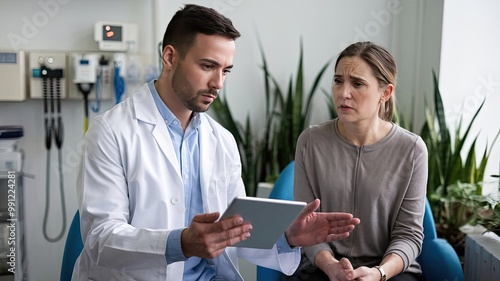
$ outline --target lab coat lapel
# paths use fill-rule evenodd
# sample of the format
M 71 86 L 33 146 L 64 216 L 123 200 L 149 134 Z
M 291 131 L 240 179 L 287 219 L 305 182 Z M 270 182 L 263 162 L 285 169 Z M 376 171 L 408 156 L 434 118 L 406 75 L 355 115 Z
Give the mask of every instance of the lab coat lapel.
M 215 154 L 217 146 L 217 140 L 209 123 L 204 113 L 199 114 L 201 118 L 201 122 L 199 134 L 200 156 L 200 165 L 199 169 L 200 173 L 200 182 L 203 198 L 208 198 L 211 196 L 208 196 L 210 180 L 213 173 L 215 157 Z M 213 209 L 208 204 L 212 202 L 205 202 L 209 200 L 204 200 L 205 211 L 210 211 Z
M 139 91 L 138 93 L 133 96 L 134 102 L 135 113 L 138 120 L 154 125 L 153 126 L 152 134 L 157 144 L 180 178 L 181 178 L 180 166 L 175 153 L 173 146 L 166 124 L 156 108 L 154 100 L 147 84 L 145 84 Z

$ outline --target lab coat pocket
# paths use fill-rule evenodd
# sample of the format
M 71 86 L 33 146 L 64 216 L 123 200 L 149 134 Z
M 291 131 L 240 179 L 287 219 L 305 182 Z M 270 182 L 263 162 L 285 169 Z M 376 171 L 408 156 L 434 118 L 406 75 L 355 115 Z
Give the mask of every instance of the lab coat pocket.
M 212 199 L 211 200 L 212 202 L 216 201 L 220 209 L 223 205 L 224 209 L 228 202 L 227 201 L 227 194 L 228 188 L 229 176 L 223 173 L 219 173 L 219 174 L 213 176 L 210 182 L 208 190 L 208 197 Z
M 216 193 L 217 192 L 227 192 L 227 188 L 229 179 L 229 175 L 223 174 L 221 174 L 214 178 L 214 184 Z

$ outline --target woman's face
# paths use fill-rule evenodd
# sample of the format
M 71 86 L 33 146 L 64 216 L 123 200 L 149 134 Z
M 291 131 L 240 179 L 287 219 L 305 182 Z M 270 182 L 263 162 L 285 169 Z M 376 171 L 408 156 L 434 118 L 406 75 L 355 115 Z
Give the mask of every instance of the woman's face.
M 333 96 L 333 100 L 339 119 L 344 122 L 351 123 L 361 122 L 365 120 L 375 120 L 378 116 L 381 101 L 385 102 L 391 95 L 393 86 L 391 84 L 381 88 L 370 67 L 364 60 L 359 57 L 344 57 L 339 62 L 335 71 L 332 89 Z

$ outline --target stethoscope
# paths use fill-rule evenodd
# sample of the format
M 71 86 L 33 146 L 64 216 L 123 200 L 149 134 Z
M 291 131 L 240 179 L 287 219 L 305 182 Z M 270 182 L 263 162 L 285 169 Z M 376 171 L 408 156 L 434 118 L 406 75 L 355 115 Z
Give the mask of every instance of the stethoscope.
M 43 234 L 46 240 L 50 242 L 58 242 L 64 235 L 66 227 L 66 210 L 64 196 L 62 165 L 62 154 L 61 150 L 63 142 L 63 136 L 64 130 L 61 112 L 61 89 L 60 80 L 63 76 L 63 69 L 50 69 L 42 63 L 40 68 L 41 72 L 43 96 L 45 135 L 45 146 L 47 151 L 46 164 L 46 203 L 43 221 Z M 52 139 L 54 139 L 54 143 L 58 150 L 59 182 L 61 200 L 62 216 L 62 228 L 60 233 L 54 238 L 49 237 L 47 233 L 47 225 L 50 203 L 50 152 L 52 144 Z

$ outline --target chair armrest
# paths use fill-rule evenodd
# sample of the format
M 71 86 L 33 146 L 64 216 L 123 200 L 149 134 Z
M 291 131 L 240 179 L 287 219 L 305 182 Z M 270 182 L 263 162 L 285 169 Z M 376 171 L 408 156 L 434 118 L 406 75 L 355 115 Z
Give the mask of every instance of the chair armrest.
M 460 261 L 456 252 L 450 244 L 445 239 L 437 238 L 425 242 L 422 247 L 422 252 L 417 259 L 422 268 L 422 270 L 425 280 L 443 280 L 464 281 L 464 273 Z

